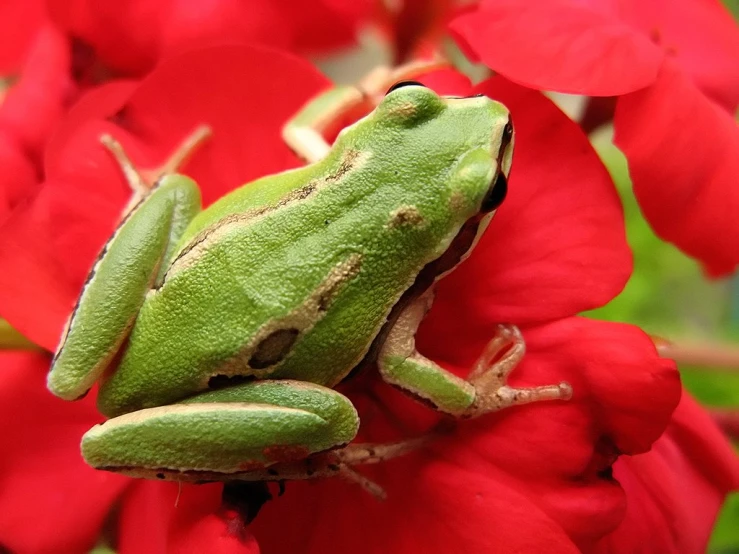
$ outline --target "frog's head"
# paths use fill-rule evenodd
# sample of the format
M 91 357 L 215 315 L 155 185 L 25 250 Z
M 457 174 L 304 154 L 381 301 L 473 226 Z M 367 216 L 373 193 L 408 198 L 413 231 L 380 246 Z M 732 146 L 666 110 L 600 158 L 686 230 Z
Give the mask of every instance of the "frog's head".
M 475 215 L 493 212 L 505 199 L 514 143 L 513 130 L 508 109 L 500 103 L 485 96 L 459 97 L 440 96 L 430 89 L 412 80 L 396 84 L 390 89 L 373 114 L 375 127 L 388 138 L 387 145 L 395 164 L 405 170 L 406 174 L 426 183 L 442 183 L 457 202 L 456 214 L 465 220 Z M 375 139 L 376 145 L 382 141 Z

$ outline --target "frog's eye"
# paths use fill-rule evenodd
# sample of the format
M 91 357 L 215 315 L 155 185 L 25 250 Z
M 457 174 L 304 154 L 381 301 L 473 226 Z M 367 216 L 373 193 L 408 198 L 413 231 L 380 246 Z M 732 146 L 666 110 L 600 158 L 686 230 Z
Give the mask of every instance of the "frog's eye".
M 445 102 L 431 89 L 414 81 L 402 81 L 393 85 L 378 106 L 376 112 L 378 120 L 389 125 L 400 125 L 406 128 L 415 126 L 436 116 L 445 109 Z
M 483 200 L 481 207 L 481 211 L 485 212 L 489 212 L 498 208 L 503 202 L 507 194 L 507 178 L 501 170 L 498 174 L 492 186 L 488 191 L 486 196 Z
M 510 121 L 506 123 L 506 124 L 503 131 L 502 144 L 508 145 L 510 142 L 512 138 L 513 134 L 513 127 Z
M 407 86 L 417 86 L 426 87 L 421 83 L 416 81 L 410 80 L 400 81 L 391 86 L 386 93 L 386 96 L 392 92 L 400 88 Z

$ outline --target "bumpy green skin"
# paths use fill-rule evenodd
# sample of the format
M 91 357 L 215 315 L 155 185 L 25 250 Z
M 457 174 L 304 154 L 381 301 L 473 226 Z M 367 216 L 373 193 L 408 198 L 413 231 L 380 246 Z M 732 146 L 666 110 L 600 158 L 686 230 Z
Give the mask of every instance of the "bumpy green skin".
M 102 413 L 115 418 L 90 430 L 83 439 L 83 454 L 91 465 L 146 477 L 176 478 L 186 472 L 220 475 L 266 467 L 277 461 L 295 460 L 351 441 L 360 423 L 349 400 L 332 390 L 365 356 L 395 305 L 426 265 L 444 254 L 464 223 L 477 216 L 495 175 L 508 111 L 488 98 L 444 99 L 424 87 L 409 86 L 390 93 L 373 113 L 342 132 L 327 158 L 311 166 L 264 178 L 238 189 L 199 214 L 199 194 L 193 182 L 177 175 L 166 179 L 122 223 L 90 277 L 48 378 L 51 391 L 67 399 L 82 396 L 104 370 L 97 403 Z M 390 357 L 384 369 L 385 376 L 452 413 L 461 412 L 472 402 L 472 394 L 452 377 Z M 119 367 L 108 367 L 120 347 Z M 231 377 L 255 379 L 238 385 Z
M 223 368 L 266 323 L 288 315 L 316 290 L 336 266 L 354 254 L 361 255 L 361 271 L 341 285 L 328 310 L 307 330 L 301 333 L 288 357 L 274 367 L 241 371 L 259 378 L 291 378 L 333 387 L 362 359 L 394 304 L 425 264 L 443 254 L 463 223 L 477 212 L 495 171 L 490 121 L 508 118 L 506 109 L 484 97 L 445 101 L 426 88 L 408 87 L 388 96 L 373 113 L 341 134 L 327 159 L 306 168 L 261 179 L 225 197 L 195 218 L 183 236 L 181 248 L 205 229 L 231 214 L 241 214 L 275 203 L 297 189 L 313 183 L 318 190 L 306 197 L 256 216 L 212 242 L 193 266 L 166 277 L 163 286 L 147 296 L 132 332 L 129 345 L 117 371 L 101 387 L 98 407 L 108 416 L 171 403 L 206 388 L 211 377 L 230 373 Z M 421 223 L 390 224 L 394 212 L 401 206 L 415 206 L 423 219 Z
M 296 455 L 304 456 L 350 442 L 358 430 L 357 412 L 347 398 L 333 390 L 303 382 L 270 380 L 242 384 L 194 396 L 182 404 L 148 409 L 110 420 L 87 433 L 82 441 L 82 451 L 86 460 L 95 467 L 129 471 L 133 468 L 149 468 L 153 471 L 167 472 L 174 460 L 189 472 L 231 473 L 269 465 Z M 110 467 L 111 460 L 115 461 L 116 467 Z
M 83 396 L 99 377 L 126 337 L 127 330 L 131 328 L 148 290 L 155 282 L 168 244 L 181 235 L 186 225 L 200 209 L 200 191 L 192 180 L 183 176 L 175 175 L 166 178 L 155 187 L 147 198 L 132 210 L 102 252 L 91 273 L 75 308 L 65 339 L 65 348 L 60 347 L 48 379 L 48 387 L 56 395 L 67 400 L 73 400 Z M 109 287 L 110 282 L 122 283 L 121 287 Z
M 422 390 L 416 394 L 420 397 L 429 400 L 438 408 L 447 413 L 455 415 L 462 414 L 472 405 L 475 399 L 475 390 L 473 386 L 454 375 L 441 372 L 434 365 L 396 356 L 391 356 L 381 362 L 381 372 L 387 381 L 395 383 L 403 383 L 411 386 L 416 385 L 422 386 Z

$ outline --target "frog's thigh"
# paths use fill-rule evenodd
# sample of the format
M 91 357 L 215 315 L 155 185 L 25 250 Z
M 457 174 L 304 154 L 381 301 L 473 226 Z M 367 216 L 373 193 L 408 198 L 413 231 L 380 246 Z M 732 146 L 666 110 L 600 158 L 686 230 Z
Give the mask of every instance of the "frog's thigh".
M 49 389 L 56 395 L 68 400 L 74 400 L 85 394 L 112 360 L 129 331 L 149 289 L 155 284 L 173 252 L 175 244 L 189 222 L 200 209 L 200 194 L 197 186 L 191 179 L 178 175 L 164 177 L 153 190 L 129 211 L 102 250 L 87 279 L 61 341 L 48 378 Z
M 142 410 L 117 417 L 93 428 L 82 439 L 82 453 L 88 463 L 97 468 L 123 472 L 135 476 L 190 480 L 195 479 L 224 479 L 231 473 L 257 470 L 278 462 L 301 460 L 311 454 L 347 444 L 355 437 L 359 423 L 357 412 L 347 398 L 331 389 L 309 383 L 285 380 L 251 382 L 199 394 L 180 404 Z
M 522 336 L 515 326 L 501 325 L 466 380 L 457 377 L 421 355 L 416 350 L 414 337 L 417 329 L 432 301 L 432 293 L 427 293 L 406 308 L 390 332 L 380 353 L 378 364 L 384 380 L 431 404 L 440 410 L 455 416 L 473 417 L 512 406 L 541 401 L 570 399 L 573 389 L 566 383 L 523 388 L 510 387 L 506 383 L 507 378 L 523 357 L 525 347 Z

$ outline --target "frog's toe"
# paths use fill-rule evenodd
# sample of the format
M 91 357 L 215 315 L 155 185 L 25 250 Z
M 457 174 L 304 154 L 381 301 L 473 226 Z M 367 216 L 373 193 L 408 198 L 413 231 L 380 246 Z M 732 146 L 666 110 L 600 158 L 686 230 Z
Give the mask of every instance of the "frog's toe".
M 525 343 L 519 329 L 512 325 L 499 325 L 496 335 L 490 341 L 467 378 L 475 389 L 475 400 L 464 415 L 466 417 L 476 417 L 488 412 L 500 410 L 508 407 L 542 401 L 559 400 L 569 400 L 573 393 L 572 388 L 566 381 L 556 384 L 531 387 L 511 387 L 507 385 L 507 378 L 523 358 L 525 351 Z

